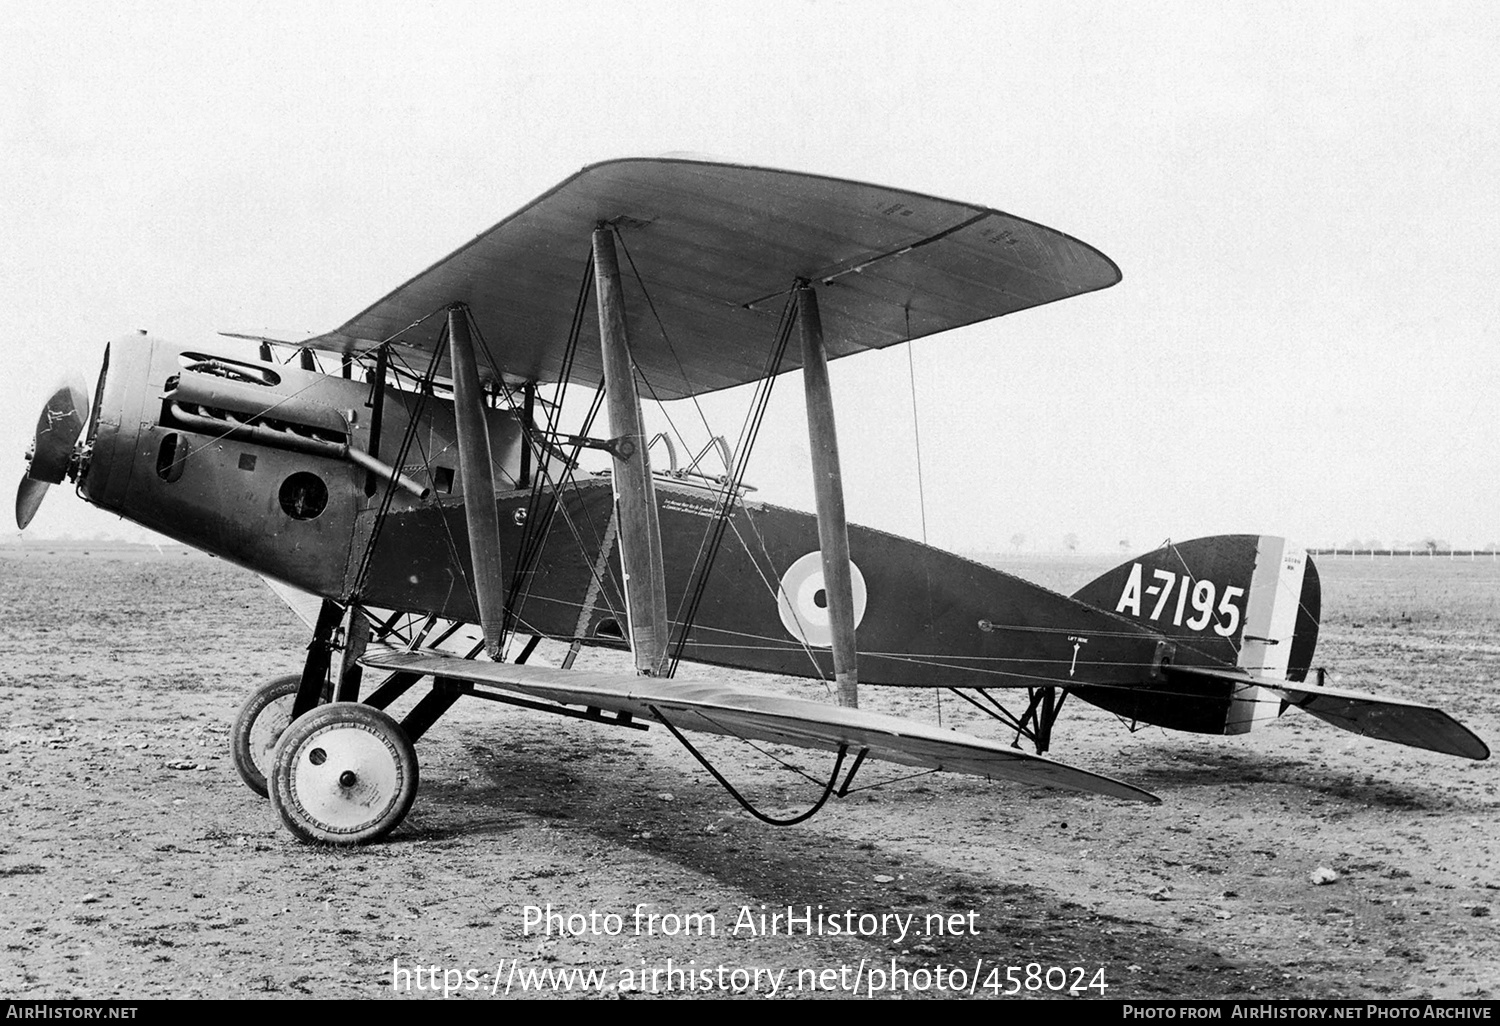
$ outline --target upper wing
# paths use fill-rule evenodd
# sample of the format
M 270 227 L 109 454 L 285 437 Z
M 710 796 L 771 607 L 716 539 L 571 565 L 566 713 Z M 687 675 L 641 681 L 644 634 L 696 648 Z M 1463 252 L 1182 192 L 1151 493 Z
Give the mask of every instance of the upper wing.
M 882 347 L 1114 285 L 1121 274 L 1105 255 L 1069 236 L 996 210 L 884 187 L 779 170 L 666 158 L 618 160 L 589 166 L 369 307 L 338 329 L 305 343 L 319 349 L 361 353 L 388 339 L 430 353 L 441 344 L 445 318 L 433 315 L 455 303 L 468 304 L 493 364 L 512 380 L 551 381 L 559 376 L 596 224 L 613 224 L 625 245 L 621 258 L 633 357 L 651 393 L 658 399 L 682 398 L 763 378 L 785 296 L 799 277 L 820 284 L 819 301 L 829 358 Z M 592 385 L 601 377 L 596 317 L 585 317 L 573 375 Z M 789 352 L 780 370 L 799 367 L 800 358 Z
M 402 652 L 371 647 L 362 661 L 373 668 L 453 677 L 564 704 L 630 714 L 637 719 L 669 722 L 677 728 L 833 751 L 846 745 L 852 755 L 866 749 L 868 757 L 910 765 L 1098 793 L 1130 800 L 1156 802 L 1156 796 L 1126 783 L 1078 769 L 1001 744 L 904 719 L 718 684 L 595 672 L 549 669 L 511 663 L 478 662 L 430 651 Z

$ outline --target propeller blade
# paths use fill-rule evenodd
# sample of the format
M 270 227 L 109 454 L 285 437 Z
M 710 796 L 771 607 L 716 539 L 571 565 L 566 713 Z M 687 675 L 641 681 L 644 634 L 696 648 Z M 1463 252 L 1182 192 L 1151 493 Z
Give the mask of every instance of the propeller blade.
M 39 481 L 23 474 L 17 493 L 16 502 L 16 521 L 19 529 L 24 530 L 32 520 L 50 486 L 47 482 Z
M 27 470 L 20 483 L 16 500 L 16 519 L 18 527 L 24 531 L 34 517 L 50 485 L 60 483 L 65 479 L 73 457 L 75 444 L 83 429 L 89 406 L 87 390 L 80 379 L 72 378 L 58 385 L 48 400 L 39 418 L 31 448 L 27 455 Z
M 88 408 L 87 389 L 76 379 L 60 384 L 48 400 L 39 418 L 33 444 L 27 476 L 37 481 L 54 484 L 63 482 L 72 457 L 74 446 L 83 428 Z

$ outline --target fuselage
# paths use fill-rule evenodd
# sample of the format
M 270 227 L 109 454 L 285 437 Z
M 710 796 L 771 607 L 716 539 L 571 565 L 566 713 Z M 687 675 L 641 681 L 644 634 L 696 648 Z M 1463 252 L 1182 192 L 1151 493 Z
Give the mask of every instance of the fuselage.
M 132 336 L 107 350 L 78 487 L 87 500 L 160 533 L 330 599 L 477 621 L 450 399 L 385 385 L 378 438 L 374 430 L 375 395 L 369 382 Z M 1162 658 L 1159 633 L 955 554 L 876 530 L 850 525 L 860 680 L 868 684 L 961 687 L 1136 685 L 1155 678 Z M 724 500 L 723 484 L 658 473 L 656 486 L 674 650 L 692 611 L 680 656 L 688 661 L 824 679 L 833 672 L 814 516 L 737 496 L 710 569 L 703 556 Z M 518 410 L 487 408 L 511 626 L 520 632 L 622 647 L 629 633 L 610 477 L 574 474 L 556 448 L 527 447 Z M 371 458 L 390 469 L 383 475 L 367 468 Z

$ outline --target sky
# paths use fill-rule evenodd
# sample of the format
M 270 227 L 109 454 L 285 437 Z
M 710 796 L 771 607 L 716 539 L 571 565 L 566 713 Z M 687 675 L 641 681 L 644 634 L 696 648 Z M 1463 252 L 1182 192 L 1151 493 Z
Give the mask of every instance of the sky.
M 1088 551 L 1230 532 L 1281 534 L 1310 545 L 1442 539 L 1460 547 L 1500 542 L 1497 310 L 1500 156 L 1500 14 L 1492 4 L 1127 3 L 308 3 L 99 5 L 18 0 L 6 6 L 10 40 L 0 75 L 0 353 L 0 436 L 17 480 L 36 417 L 53 384 L 70 371 L 93 383 L 105 342 L 140 328 L 174 341 L 208 343 L 225 330 L 298 338 L 328 330 L 583 166 L 614 157 L 683 151 L 888 185 L 997 208 L 1077 236 L 1113 258 L 1125 276 L 1115 288 L 831 365 L 850 519 L 961 551 L 1061 549 L 1070 534 Z M 781 381 L 747 477 L 762 499 L 810 509 L 812 498 L 800 380 Z M 55 488 L 27 536 L 141 532 Z M 735 438 L 749 394 L 737 389 L 703 403 L 715 429 Z M 665 414 L 686 427 L 699 415 L 679 403 Z

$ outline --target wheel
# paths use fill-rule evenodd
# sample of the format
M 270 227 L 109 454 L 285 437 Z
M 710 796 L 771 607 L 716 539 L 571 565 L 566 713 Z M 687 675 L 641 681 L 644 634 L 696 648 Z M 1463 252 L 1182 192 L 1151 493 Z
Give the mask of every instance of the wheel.
M 292 674 L 271 680 L 257 688 L 241 706 L 236 716 L 231 736 L 231 747 L 234 764 L 245 784 L 262 798 L 268 795 L 268 779 L 272 766 L 272 754 L 277 741 L 291 721 L 291 713 L 301 681 L 301 674 Z
M 395 828 L 406 815 L 416 795 L 419 780 L 415 748 L 399 724 L 381 710 L 355 702 L 339 702 L 320 706 L 288 726 L 275 748 L 270 789 L 271 802 L 288 828 L 302 840 L 339 845 L 354 845 L 377 840 Z

